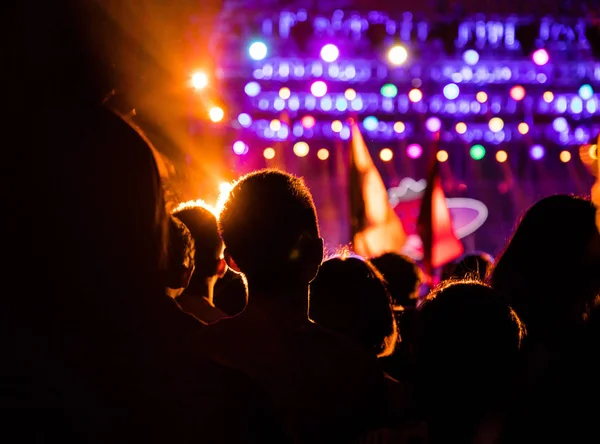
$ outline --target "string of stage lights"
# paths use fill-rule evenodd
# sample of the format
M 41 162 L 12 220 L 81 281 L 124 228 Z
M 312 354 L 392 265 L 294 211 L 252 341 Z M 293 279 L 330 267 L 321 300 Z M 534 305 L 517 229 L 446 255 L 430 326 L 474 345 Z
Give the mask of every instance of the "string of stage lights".
M 259 21 L 256 29 L 234 35 L 226 32 L 226 44 L 221 40 L 220 53 L 229 55 L 220 59 L 217 74 L 227 108 L 215 107 L 209 110 L 210 121 L 231 125 L 234 135 L 231 146 L 235 154 L 261 153 L 268 159 L 274 158 L 279 150 L 291 146 L 297 156 L 304 157 L 313 152 L 322 160 L 329 158 L 329 148 L 336 140 L 347 141 L 350 137 L 349 116 L 356 118 L 371 149 L 378 150 L 380 159 L 387 162 L 400 153 L 414 159 L 421 157 L 435 135 L 444 146 L 437 154 L 439 161 L 445 161 L 466 144 L 472 160 L 480 160 L 494 152 L 497 162 L 505 162 L 514 150 L 526 149 L 533 161 L 551 157 L 568 163 L 580 146 L 594 141 L 600 129 L 599 109 L 600 69 L 597 34 L 583 19 L 565 23 L 547 19 L 537 22 L 527 18 L 510 17 L 503 21 L 488 21 L 480 17 L 440 26 L 403 14 L 396 20 L 376 11 L 363 15 L 334 12 L 331 17 L 311 16 L 301 10 L 294 13 L 288 11 Z M 195 79 L 205 88 L 207 78 L 200 76 Z

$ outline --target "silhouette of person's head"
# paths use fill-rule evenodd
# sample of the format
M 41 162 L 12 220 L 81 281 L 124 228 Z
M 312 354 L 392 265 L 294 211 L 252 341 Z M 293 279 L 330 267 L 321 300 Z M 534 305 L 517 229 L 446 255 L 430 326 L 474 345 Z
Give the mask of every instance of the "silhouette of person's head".
M 539 334 L 564 331 L 564 327 L 577 325 L 582 321 L 586 306 L 600 291 L 600 236 L 595 226 L 595 208 L 589 200 L 570 195 L 554 195 L 540 200 L 529 208 L 519 222 L 511 238 L 493 267 L 490 278 L 491 285 L 505 296 L 526 324 L 531 340 Z
M 219 220 L 220 231 L 226 247 L 226 257 L 232 259 L 232 265 L 245 274 L 248 281 L 250 296 L 253 288 L 263 291 L 302 286 L 307 286 L 316 274 L 323 257 L 323 242 L 320 238 L 315 206 L 310 192 L 302 180 L 290 174 L 274 169 L 265 169 L 250 173 L 239 180 L 232 189 L 223 207 Z
M 414 260 L 407 256 L 395 253 L 385 253 L 369 261 L 379 270 L 387 283 L 387 287 L 395 306 L 412 307 L 416 306 L 419 294 L 419 290 L 423 280 L 423 273 Z
M 432 291 L 419 306 L 418 334 L 415 339 L 415 356 L 417 384 L 426 416 L 433 425 L 444 423 L 477 421 L 480 414 L 486 413 L 501 401 L 512 381 L 522 339 L 525 333 L 524 327 L 517 315 L 498 292 L 481 282 L 466 279 L 445 281 Z M 458 401 L 461 405 L 460 413 L 455 410 Z
M 223 242 L 219 234 L 218 229 L 217 220 L 215 216 L 205 205 L 198 201 L 193 201 L 180 204 L 173 210 L 172 214 L 178 219 L 183 222 L 190 232 L 194 240 L 195 246 L 195 269 L 191 280 L 205 281 L 209 279 L 215 280 L 218 277 L 223 275 L 226 270 L 226 264 L 223 257 Z
M 493 260 L 492 256 L 484 252 L 473 252 L 463 256 L 456 261 L 446 264 L 442 269 L 441 280 L 446 280 L 452 278 L 458 279 L 467 278 L 471 278 L 483 281 L 486 279 L 488 272 L 493 264 Z
M 310 285 L 309 317 L 318 324 L 338 332 L 351 339 L 379 357 L 390 355 L 394 350 L 398 337 L 397 327 L 392 308 L 392 302 L 381 273 L 368 261 L 360 257 L 343 254 L 328 259 L 323 262 L 316 277 Z
M 172 297 L 176 297 L 188 287 L 194 268 L 195 243 L 191 233 L 185 224 L 171 214 L 169 222 L 169 248 L 168 261 L 166 273 L 166 281 L 167 293 Z

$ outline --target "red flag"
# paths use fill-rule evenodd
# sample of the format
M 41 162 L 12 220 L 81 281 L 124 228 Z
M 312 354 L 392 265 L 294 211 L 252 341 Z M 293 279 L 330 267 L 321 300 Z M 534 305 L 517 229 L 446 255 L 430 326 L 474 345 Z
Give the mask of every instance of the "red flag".
M 464 248 L 462 244 L 454 234 L 452 223 L 445 195 L 442 187 L 439 172 L 439 163 L 436 159 L 434 151 L 427 179 L 427 187 L 422 197 L 420 211 L 417 226 L 423 245 L 423 259 L 425 271 L 430 278 L 433 274 L 433 270 L 457 258 L 463 254 Z
M 379 173 L 373 161 L 357 124 L 353 121 L 352 128 L 352 144 L 350 156 L 350 198 L 351 236 L 354 251 L 365 258 L 375 257 L 387 252 L 401 253 L 406 237 L 402 224 L 389 202 L 387 190 Z

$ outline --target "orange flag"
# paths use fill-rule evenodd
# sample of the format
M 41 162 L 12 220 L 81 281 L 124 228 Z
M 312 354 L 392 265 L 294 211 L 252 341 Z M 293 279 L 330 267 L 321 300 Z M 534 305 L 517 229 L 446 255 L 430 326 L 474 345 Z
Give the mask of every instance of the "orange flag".
M 423 244 L 423 253 L 424 271 L 429 277 L 433 277 L 433 270 L 461 256 L 464 251 L 464 247 L 454 233 L 451 219 L 445 195 L 442 187 L 439 172 L 439 163 L 433 154 L 427 180 L 427 187 L 423 195 L 417 226 L 418 232 Z M 437 149 L 432 150 L 435 154 Z
M 351 237 L 354 251 L 359 255 L 368 258 L 375 257 L 387 252 L 401 253 L 406 239 L 406 234 L 399 218 L 389 203 L 387 190 L 379 173 L 370 155 L 357 123 L 352 122 L 352 144 L 350 156 L 350 197 Z

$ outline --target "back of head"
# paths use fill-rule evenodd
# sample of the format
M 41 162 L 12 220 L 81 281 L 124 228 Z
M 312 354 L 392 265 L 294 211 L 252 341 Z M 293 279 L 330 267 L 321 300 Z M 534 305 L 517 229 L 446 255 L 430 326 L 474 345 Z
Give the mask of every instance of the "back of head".
M 420 390 L 431 414 L 449 414 L 448 407 L 456 408 L 456 403 L 462 400 L 462 414 L 467 415 L 494 402 L 511 383 L 510 378 L 516 364 L 518 352 L 524 333 L 524 328 L 516 314 L 499 293 L 483 283 L 472 280 L 445 281 L 427 296 L 419 307 L 419 331 L 416 338 L 415 355 Z
M 464 255 L 456 261 L 444 267 L 441 276 L 441 280 L 444 280 L 452 278 L 456 279 L 471 278 L 483 281 L 486 279 L 489 270 L 493 264 L 493 260 L 492 256 L 484 252 L 475 252 Z
M 393 352 L 398 336 L 396 324 L 389 294 L 386 289 L 384 279 L 374 266 L 367 261 L 357 257 L 336 256 L 323 262 L 315 279 L 311 282 L 310 291 L 309 317 L 317 323 L 350 338 L 378 356 L 388 356 Z
M 371 262 L 382 274 L 387 283 L 387 287 L 393 301 L 394 305 L 399 305 L 405 307 L 415 306 L 418 299 L 419 288 L 423 280 L 423 273 L 414 260 L 404 255 L 393 253 L 386 253 L 378 257 L 371 259 Z
M 528 326 L 530 334 L 536 334 L 540 331 L 556 330 L 558 320 L 570 322 L 581 318 L 587 300 L 597 295 L 600 288 L 600 255 L 598 251 L 600 239 L 594 223 L 595 208 L 589 200 L 570 195 L 554 195 L 538 201 L 526 211 L 501 255 L 497 259 L 490 276 L 491 285 L 506 297 Z
M 195 246 L 193 238 L 187 226 L 172 214 L 169 219 L 169 237 L 168 260 L 166 274 L 166 286 L 170 295 L 175 296 L 180 292 L 187 287 L 194 265 Z
M 233 187 L 223 207 L 219 220 L 220 231 L 228 253 L 246 276 L 250 286 L 271 286 L 286 283 L 300 283 L 307 284 L 313 278 L 318 266 L 322 260 L 322 241 L 319 237 L 319 231 L 315 207 L 310 192 L 302 180 L 282 171 L 270 169 L 252 172 L 241 178 Z
M 193 279 L 199 279 L 203 280 L 217 275 L 223 252 L 223 242 L 219 234 L 218 229 L 217 220 L 215 216 L 205 205 L 198 201 L 182 203 L 174 209 L 172 214 L 186 225 L 190 232 L 195 242 L 195 270 L 193 274 Z

